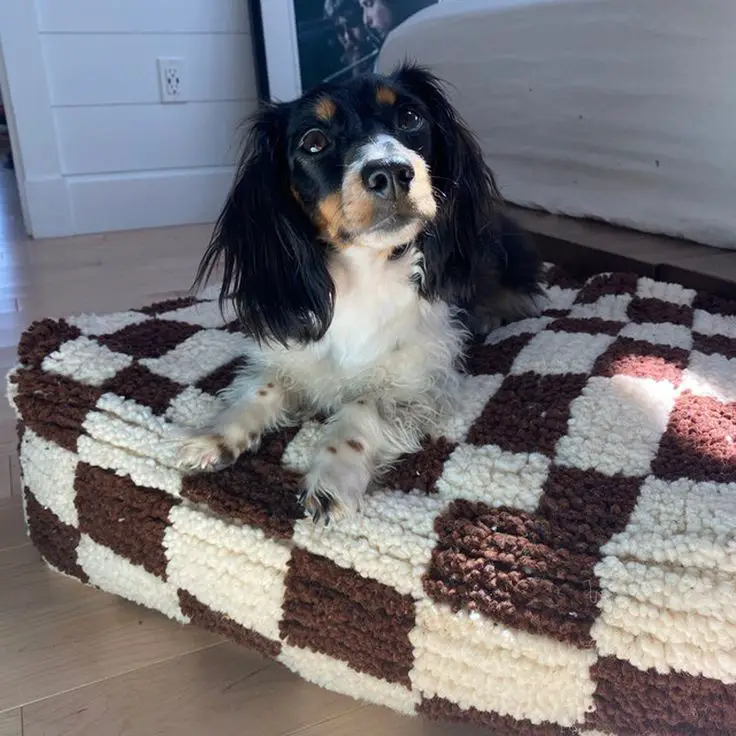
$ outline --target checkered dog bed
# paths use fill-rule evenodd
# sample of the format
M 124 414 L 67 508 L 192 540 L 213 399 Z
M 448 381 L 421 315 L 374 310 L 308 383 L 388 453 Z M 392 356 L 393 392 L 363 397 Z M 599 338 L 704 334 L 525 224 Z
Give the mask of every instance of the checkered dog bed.
M 245 340 L 208 297 L 172 301 L 116 314 L 37 322 L 24 334 L 8 387 L 18 414 L 26 516 L 31 537 L 51 567 L 83 581 L 255 648 L 317 684 L 406 713 L 485 725 L 498 734 L 618 733 L 736 734 L 736 302 L 626 274 L 602 274 L 580 285 L 554 267 L 549 272 L 549 307 L 542 317 L 503 327 L 470 353 L 463 410 L 447 425 L 445 437 L 400 463 L 357 518 L 322 528 L 305 519 L 297 501 L 299 480 L 322 428 L 317 422 L 273 434 L 258 452 L 219 474 L 183 478 L 175 468 L 174 426 L 195 426 L 218 408 L 218 392 L 232 380 Z

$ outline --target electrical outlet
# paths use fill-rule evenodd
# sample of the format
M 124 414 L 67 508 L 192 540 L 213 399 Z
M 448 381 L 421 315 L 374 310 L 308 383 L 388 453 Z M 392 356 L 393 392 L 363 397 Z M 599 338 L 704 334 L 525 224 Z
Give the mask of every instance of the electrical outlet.
M 159 76 L 161 102 L 166 103 L 171 103 L 181 102 L 185 101 L 183 85 L 183 59 L 179 57 L 159 57 L 157 60 Z

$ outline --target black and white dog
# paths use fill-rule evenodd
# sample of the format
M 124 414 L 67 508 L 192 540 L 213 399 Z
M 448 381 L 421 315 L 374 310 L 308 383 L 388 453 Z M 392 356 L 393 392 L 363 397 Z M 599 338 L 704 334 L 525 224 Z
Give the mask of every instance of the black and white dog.
M 198 284 L 207 280 L 219 262 L 224 272 L 221 300 L 231 302 L 252 342 L 247 366 L 224 396 L 228 407 L 207 427 L 183 441 L 178 455 L 181 468 L 190 472 L 215 471 L 234 462 L 241 453 L 256 448 L 264 433 L 314 412 L 330 415 L 326 435 L 304 480 L 303 505 L 315 520 L 356 511 L 372 479 L 400 456 L 417 450 L 424 436 L 438 433 L 455 403 L 459 385 L 458 367 L 469 334 L 483 335 L 501 321 L 535 314 L 542 265 L 531 243 L 502 210 L 502 201 L 479 145 L 446 98 L 438 80 L 426 70 L 408 63 L 389 76 L 366 76 L 313 89 L 296 101 L 264 107 L 254 118 L 237 177 L 198 272 Z

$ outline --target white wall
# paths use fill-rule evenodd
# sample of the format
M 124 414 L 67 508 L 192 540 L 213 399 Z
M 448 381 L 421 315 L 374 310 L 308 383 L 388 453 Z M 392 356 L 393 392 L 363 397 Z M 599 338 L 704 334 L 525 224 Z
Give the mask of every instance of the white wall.
M 61 185 L 46 206 L 62 211 L 66 197 L 67 216 L 38 219 L 33 228 L 36 237 L 212 221 L 217 215 L 232 179 L 234 161 L 240 140 L 239 124 L 256 106 L 254 63 L 246 0 L 6 0 L 11 3 L 33 7 L 37 39 L 30 39 L 29 53 L 39 50 L 45 75 L 48 106 L 57 153 Z M 159 98 L 157 57 L 183 57 L 184 65 L 183 85 L 186 102 L 164 105 Z M 10 28 L 1 28 L 10 92 L 24 80 L 15 78 L 6 47 Z M 33 199 L 34 171 L 25 165 L 23 173 L 28 181 L 27 199 Z M 18 134 L 23 150 L 24 120 L 18 120 Z

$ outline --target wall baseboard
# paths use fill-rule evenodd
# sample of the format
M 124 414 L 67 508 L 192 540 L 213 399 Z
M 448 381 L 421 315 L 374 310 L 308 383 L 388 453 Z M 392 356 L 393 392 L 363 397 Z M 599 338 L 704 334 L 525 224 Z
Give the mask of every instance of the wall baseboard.
M 129 173 L 125 174 L 66 177 L 74 223 L 74 230 L 77 234 L 213 222 L 217 219 L 233 180 L 234 167 L 210 167 L 195 169 Z
M 30 229 L 30 235 L 34 238 L 62 237 L 71 235 L 75 233 L 74 222 L 70 205 L 67 181 L 63 176 L 51 176 L 53 177 L 27 179 L 25 183 L 26 204 L 28 209 L 26 226 Z

